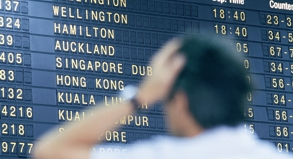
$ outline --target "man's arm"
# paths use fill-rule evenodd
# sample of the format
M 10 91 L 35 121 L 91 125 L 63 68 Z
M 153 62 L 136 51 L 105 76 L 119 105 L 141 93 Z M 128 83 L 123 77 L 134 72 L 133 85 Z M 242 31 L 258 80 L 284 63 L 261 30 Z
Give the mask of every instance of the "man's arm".
M 68 123 L 64 125 L 65 129 L 64 133 L 59 133 L 51 131 L 45 135 L 36 143 L 34 151 L 34 158 L 39 159 L 89 159 L 91 149 L 94 145 L 99 143 L 99 139 L 100 135 L 109 130 L 114 130 L 117 126 L 116 122 L 124 116 L 134 113 L 134 108 L 131 102 L 125 101 L 114 107 L 106 107 L 102 105 L 89 109 L 88 111 L 94 114 L 81 121 L 77 122 Z M 137 100 L 140 104 L 146 101 L 150 104 L 154 103 L 157 100 L 165 97 L 173 83 L 177 75 L 180 71 L 184 64 L 185 59 L 180 54 L 176 54 L 180 46 L 180 42 L 177 40 L 172 40 L 159 51 L 152 61 L 151 65 L 153 69 L 153 75 L 144 79 L 137 95 Z

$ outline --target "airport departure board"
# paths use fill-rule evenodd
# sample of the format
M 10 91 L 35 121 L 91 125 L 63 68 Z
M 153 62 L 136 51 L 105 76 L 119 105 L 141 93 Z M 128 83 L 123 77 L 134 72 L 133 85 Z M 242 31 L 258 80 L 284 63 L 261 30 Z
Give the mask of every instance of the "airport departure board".
M 61 134 L 65 129 L 55 125 L 62 123 L 83 120 L 86 116 L 84 109 L 95 105 L 101 101 L 106 106 L 115 106 L 124 99 L 116 96 L 117 92 L 124 89 L 125 85 L 132 84 L 139 85 L 142 78 L 152 75 L 152 69 L 148 64 L 149 60 L 166 41 L 181 34 L 195 34 L 201 37 L 210 32 L 221 38 L 232 39 L 231 47 L 238 54 L 244 54 L 243 66 L 250 74 L 247 79 L 255 82 L 255 90 L 247 94 L 247 100 L 249 104 L 244 111 L 246 122 L 243 126 L 243 131 L 253 134 L 257 133 L 261 139 L 267 140 L 276 146 L 276 151 L 283 153 L 293 152 L 293 26 L 293 1 L 287 0 L 0 0 L 0 69 L 1 141 L 0 159 L 29 158 L 37 138 L 52 127 Z M 159 101 L 152 107 L 147 102 L 142 105 L 142 110 L 134 115 L 127 115 L 116 123 L 121 125 L 121 129 L 114 131 L 107 131 L 99 138 L 106 143 L 128 144 L 136 140 L 148 139 L 156 135 L 163 135 L 168 132 L 164 115 L 163 104 Z M 101 149 L 100 151 L 112 152 L 112 149 Z

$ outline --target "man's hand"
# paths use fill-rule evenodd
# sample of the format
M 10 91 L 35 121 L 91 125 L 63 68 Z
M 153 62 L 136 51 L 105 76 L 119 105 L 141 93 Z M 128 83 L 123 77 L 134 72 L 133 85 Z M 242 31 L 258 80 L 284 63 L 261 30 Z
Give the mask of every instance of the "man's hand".
M 147 77 L 143 82 L 140 88 L 140 91 L 138 95 L 138 101 L 142 103 L 146 101 L 151 104 L 157 100 L 164 98 L 167 94 L 172 86 L 177 76 L 183 67 L 185 63 L 185 58 L 182 54 L 178 53 L 178 49 L 180 48 L 181 44 L 181 43 L 178 39 L 174 39 L 170 41 L 161 49 L 158 52 L 151 62 L 151 67 L 153 68 L 153 72 L 152 76 Z

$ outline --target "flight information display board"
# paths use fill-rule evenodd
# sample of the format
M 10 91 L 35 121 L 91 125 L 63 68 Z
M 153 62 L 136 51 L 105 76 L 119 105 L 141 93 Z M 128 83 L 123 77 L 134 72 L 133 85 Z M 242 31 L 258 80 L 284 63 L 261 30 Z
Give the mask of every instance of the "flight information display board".
M 148 64 L 149 60 L 159 47 L 168 40 L 181 34 L 195 34 L 201 36 L 211 32 L 220 38 L 232 39 L 231 47 L 238 53 L 244 55 L 243 65 L 251 74 L 246 78 L 250 81 L 254 81 L 255 90 L 247 94 L 248 107 L 243 111 L 247 121 L 243 126 L 244 131 L 252 134 L 257 133 L 261 139 L 267 140 L 276 146 L 276 150 L 282 153 L 293 152 L 293 22 L 293 2 L 288 0 L 151 0 L 0 0 L 0 66 L 1 144 L 0 157 L 4 159 L 29 158 L 33 148 L 35 139 L 48 130 L 60 123 L 83 120 L 87 115 L 83 109 L 93 106 L 100 102 L 107 106 L 115 106 L 124 99 L 116 96 L 117 92 L 124 89 L 125 85 L 132 84 L 138 85 L 141 79 L 152 74 L 152 69 Z M 147 139 L 155 135 L 165 135 L 168 131 L 165 122 L 163 104 L 159 101 L 153 106 L 149 106 L 147 102 L 142 105 L 142 110 L 134 115 L 127 115 L 116 123 L 121 125 L 121 129 L 114 131 L 107 131 L 99 138 L 106 143 L 128 144 L 136 140 Z M 53 128 L 61 133 L 66 130 L 61 126 Z M 115 151 L 110 149 L 100 151 Z

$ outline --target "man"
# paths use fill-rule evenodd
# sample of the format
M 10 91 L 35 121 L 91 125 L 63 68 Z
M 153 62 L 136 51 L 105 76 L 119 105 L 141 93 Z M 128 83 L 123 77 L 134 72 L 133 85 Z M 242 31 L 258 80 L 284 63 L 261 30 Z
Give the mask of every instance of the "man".
M 250 87 L 246 79 L 246 73 L 239 59 L 234 52 L 223 47 L 223 45 L 211 39 L 199 39 L 195 37 L 186 37 L 179 40 L 173 40 L 167 43 L 157 54 L 152 61 L 153 75 L 144 79 L 137 93 L 135 88 L 126 87 L 122 95 L 127 100 L 116 107 L 107 107 L 99 106 L 89 110 L 93 115 L 80 122 L 67 124 L 64 133 L 60 134 L 52 132 L 44 136 L 35 146 L 34 157 L 37 159 L 103 159 L 107 158 L 150 159 L 154 158 L 161 159 L 190 158 L 200 159 L 219 158 L 231 159 L 240 158 L 250 159 L 273 158 L 290 158 L 276 152 L 275 148 L 270 146 L 250 135 L 243 132 L 239 125 L 243 120 L 244 100 Z M 161 137 L 148 141 L 140 142 L 123 148 L 128 149 L 127 153 L 123 154 L 108 154 L 90 153 L 95 144 L 99 144 L 99 135 L 109 130 L 113 130 L 118 126 L 113 124 L 122 117 L 133 113 L 137 110 L 137 106 L 146 101 L 150 104 L 160 99 L 164 99 L 165 103 L 165 108 L 169 126 L 173 137 Z

